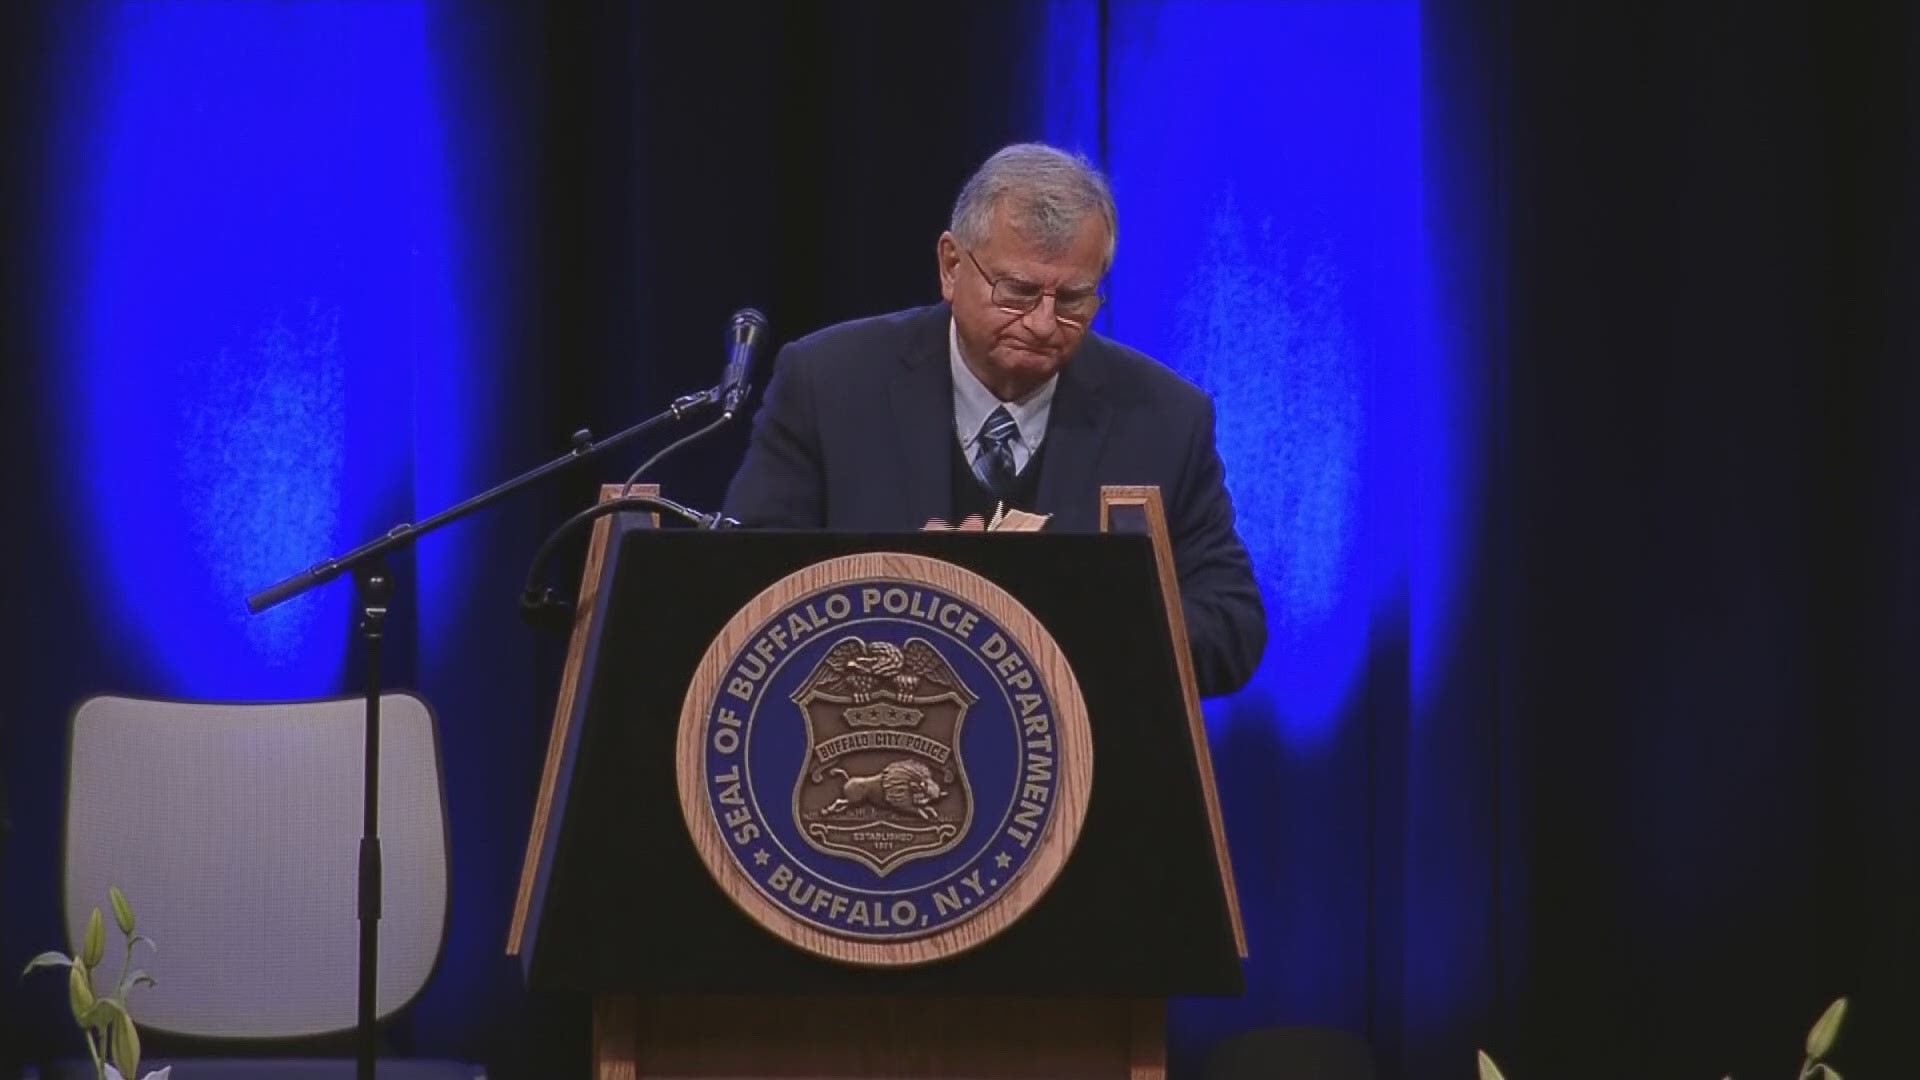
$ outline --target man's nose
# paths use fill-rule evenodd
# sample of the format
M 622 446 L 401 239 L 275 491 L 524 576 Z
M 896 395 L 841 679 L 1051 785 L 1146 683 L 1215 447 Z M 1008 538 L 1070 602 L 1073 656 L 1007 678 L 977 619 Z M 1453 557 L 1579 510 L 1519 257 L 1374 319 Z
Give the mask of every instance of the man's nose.
M 1034 308 L 1023 316 L 1021 322 L 1038 337 L 1051 337 L 1059 325 L 1052 294 L 1043 294 Z

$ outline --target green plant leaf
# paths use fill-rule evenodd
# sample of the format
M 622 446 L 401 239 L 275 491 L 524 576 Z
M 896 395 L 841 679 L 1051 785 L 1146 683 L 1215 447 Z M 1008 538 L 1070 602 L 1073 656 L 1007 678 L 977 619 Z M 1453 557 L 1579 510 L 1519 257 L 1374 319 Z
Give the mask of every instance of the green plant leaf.
M 1831 1050 L 1838 1036 L 1847 1006 L 1847 999 L 1841 996 L 1831 1004 L 1809 1031 L 1806 1041 L 1806 1052 L 1809 1060 L 1817 1060 L 1826 1056 Z
M 98 967 L 104 957 L 105 943 L 104 919 L 100 908 L 94 907 L 89 918 L 81 958 L 90 969 Z
M 1485 1051 L 1479 1051 L 1477 1057 L 1479 1080 L 1506 1080 L 1497 1065 Z
M 79 1020 L 84 1029 L 105 1031 L 116 1023 L 117 1019 L 126 1015 L 123 1007 L 115 999 L 108 997 L 96 998 L 93 1004 Z
M 110 885 L 109 890 L 110 901 L 115 915 L 116 921 L 123 935 L 132 935 L 136 927 L 135 915 L 132 907 L 124 893 L 117 885 Z
M 137 1069 L 141 1051 L 137 1029 L 126 1012 L 122 1011 L 116 1021 L 114 1031 L 114 1060 L 124 1077 L 139 1077 Z
M 88 1011 L 94 1005 L 95 999 L 89 982 L 87 969 L 83 963 L 73 963 L 70 968 L 69 990 L 71 1010 L 76 1021 L 83 1024 Z
M 73 966 L 73 960 L 64 954 L 53 951 L 47 951 L 33 958 L 22 972 L 22 978 L 40 968 L 55 967 L 69 967 Z

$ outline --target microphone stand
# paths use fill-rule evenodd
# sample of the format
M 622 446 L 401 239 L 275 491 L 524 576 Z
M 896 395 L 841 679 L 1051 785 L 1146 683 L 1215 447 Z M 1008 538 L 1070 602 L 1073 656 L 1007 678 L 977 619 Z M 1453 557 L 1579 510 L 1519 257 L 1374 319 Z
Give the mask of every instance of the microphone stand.
M 712 404 L 726 406 L 719 424 L 731 418 L 738 404 L 739 387 L 724 385 L 676 399 L 668 409 L 599 442 L 585 428 L 573 434 L 571 449 L 565 454 L 414 524 L 404 522 L 369 542 L 291 576 L 248 597 L 248 609 L 256 615 L 350 572 L 356 581 L 355 627 L 365 658 L 365 745 L 363 755 L 363 832 L 359 847 L 357 913 L 359 924 L 356 1080 L 375 1080 L 376 1041 L 375 1024 L 378 970 L 378 929 L 382 900 L 382 867 L 378 830 L 381 667 L 381 650 L 393 588 L 386 561 L 389 553 L 552 475 Z M 713 528 L 724 521 L 720 514 L 702 515 L 665 500 L 630 498 L 619 501 L 628 510 L 641 503 L 675 513 L 700 527 Z

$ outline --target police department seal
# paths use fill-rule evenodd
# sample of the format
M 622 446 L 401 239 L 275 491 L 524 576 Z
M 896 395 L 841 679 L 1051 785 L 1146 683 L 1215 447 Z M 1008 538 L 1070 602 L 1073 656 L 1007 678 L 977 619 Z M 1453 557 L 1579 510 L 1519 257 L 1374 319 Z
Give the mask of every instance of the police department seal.
M 879 966 L 925 963 L 977 945 L 1016 920 L 1038 900 L 1064 865 L 1081 828 L 1091 781 L 1092 750 L 1080 690 L 1069 665 L 1040 623 L 1012 596 L 970 570 L 924 556 L 882 553 L 839 557 L 797 571 L 762 592 L 726 624 L 697 667 L 681 714 L 676 765 L 681 806 L 697 850 L 723 891 L 752 918 L 785 940 L 824 957 Z

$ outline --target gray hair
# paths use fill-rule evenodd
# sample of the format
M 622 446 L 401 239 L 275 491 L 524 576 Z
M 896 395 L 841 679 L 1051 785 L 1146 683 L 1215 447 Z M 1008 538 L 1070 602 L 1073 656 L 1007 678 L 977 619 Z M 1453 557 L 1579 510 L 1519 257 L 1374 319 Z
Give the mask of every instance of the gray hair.
M 1088 214 L 1098 212 L 1107 226 L 1107 240 L 1102 272 L 1112 265 L 1117 239 L 1117 210 L 1105 178 L 1084 158 L 1037 142 L 1010 145 L 992 155 L 967 181 L 954 206 L 950 229 L 963 245 L 974 247 L 985 243 L 991 230 L 995 209 L 1004 202 L 1012 226 L 1051 253 L 1066 248 Z

